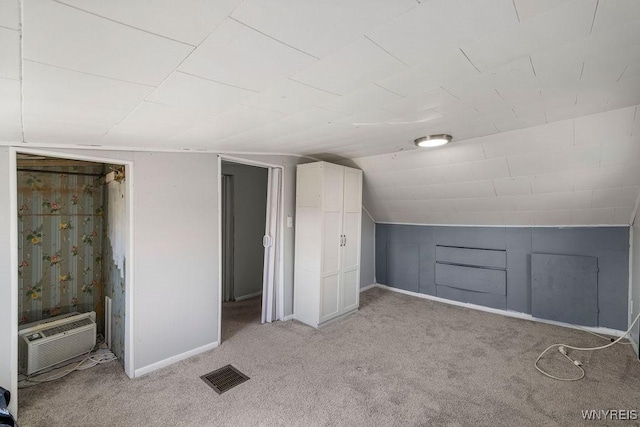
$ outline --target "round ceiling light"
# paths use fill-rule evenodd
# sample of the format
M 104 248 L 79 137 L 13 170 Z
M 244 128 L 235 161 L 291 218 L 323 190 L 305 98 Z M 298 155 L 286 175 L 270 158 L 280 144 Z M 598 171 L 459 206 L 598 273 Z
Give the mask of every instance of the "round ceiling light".
M 448 143 L 452 140 L 452 136 L 447 134 L 439 134 L 435 135 L 425 136 L 415 139 L 416 146 L 421 147 L 435 147 L 444 145 Z

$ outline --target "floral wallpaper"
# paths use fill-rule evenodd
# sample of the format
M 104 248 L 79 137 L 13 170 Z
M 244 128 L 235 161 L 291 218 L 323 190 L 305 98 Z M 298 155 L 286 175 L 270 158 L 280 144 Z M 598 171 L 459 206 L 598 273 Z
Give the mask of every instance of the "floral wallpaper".
M 77 174 L 78 167 L 67 166 L 52 168 L 58 173 L 18 171 L 18 190 L 19 308 L 19 323 L 24 324 L 72 311 L 96 311 L 99 330 L 103 330 L 102 248 L 104 213 L 104 191 L 101 177 Z M 102 174 L 102 166 L 82 167 L 82 173 Z

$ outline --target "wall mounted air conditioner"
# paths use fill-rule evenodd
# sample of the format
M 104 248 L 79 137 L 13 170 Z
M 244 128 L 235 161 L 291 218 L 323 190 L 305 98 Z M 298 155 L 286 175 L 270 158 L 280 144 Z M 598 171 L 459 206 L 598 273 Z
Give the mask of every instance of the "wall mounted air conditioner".
M 72 313 L 25 325 L 19 328 L 19 371 L 24 374 L 29 375 L 67 360 L 91 351 L 96 343 L 96 312 L 87 313 Z

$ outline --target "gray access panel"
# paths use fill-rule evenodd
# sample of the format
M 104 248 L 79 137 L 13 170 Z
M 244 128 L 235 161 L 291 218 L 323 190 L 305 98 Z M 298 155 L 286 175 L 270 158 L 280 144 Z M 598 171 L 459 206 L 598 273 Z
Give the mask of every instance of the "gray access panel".
M 541 254 L 533 253 L 531 258 L 532 308 L 532 315 L 535 317 L 585 326 L 598 326 L 598 261 L 597 257 L 565 255 Z

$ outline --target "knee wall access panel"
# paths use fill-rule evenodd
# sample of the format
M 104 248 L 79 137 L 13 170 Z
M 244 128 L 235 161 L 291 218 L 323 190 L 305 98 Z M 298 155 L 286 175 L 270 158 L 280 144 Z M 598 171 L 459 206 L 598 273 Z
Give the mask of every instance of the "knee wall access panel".
M 541 254 L 533 253 L 531 257 L 532 307 L 532 315 L 536 317 L 585 326 L 598 326 L 598 320 L 598 259 L 594 257 Z

